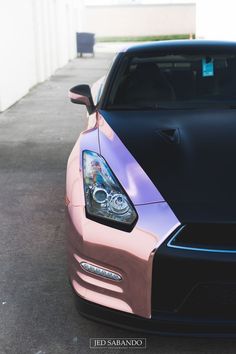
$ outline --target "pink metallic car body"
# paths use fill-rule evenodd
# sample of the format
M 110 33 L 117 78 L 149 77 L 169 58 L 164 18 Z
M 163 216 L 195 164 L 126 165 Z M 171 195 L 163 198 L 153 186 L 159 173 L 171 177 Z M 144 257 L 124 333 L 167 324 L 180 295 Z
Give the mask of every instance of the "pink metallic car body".
M 147 318 L 151 318 L 151 302 L 152 268 L 153 255 L 157 247 L 169 236 L 171 232 L 179 226 L 179 222 L 168 205 L 164 200 L 151 181 L 103 118 L 100 113 L 96 113 L 89 118 L 88 129 L 81 134 L 69 158 L 67 171 L 66 197 L 69 216 L 73 227 L 68 233 L 69 271 L 70 281 L 76 293 L 85 299 L 107 307 L 141 316 Z M 98 223 L 86 218 L 83 188 L 82 153 L 86 148 L 104 156 L 132 201 L 139 216 L 138 221 L 131 233 L 127 233 Z M 83 261 L 118 273 L 123 277 L 119 283 L 90 273 L 83 269 L 79 264 Z M 119 155 L 114 153 L 119 150 Z M 109 144 L 113 144 L 112 150 Z

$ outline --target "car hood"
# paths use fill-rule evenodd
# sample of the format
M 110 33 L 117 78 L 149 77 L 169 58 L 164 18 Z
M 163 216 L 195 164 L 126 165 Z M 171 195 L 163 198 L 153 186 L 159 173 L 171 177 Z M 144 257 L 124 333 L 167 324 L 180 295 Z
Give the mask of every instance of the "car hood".
M 218 110 L 174 110 L 140 111 L 100 111 L 105 120 L 118 136 L 152 181 L 158 190 L 171 207 L 175 214 L 181 222 L 216 222 L 221 223 L 236 222 L 236 209 L 235 205 L 236 193 L 236 111 L 223 109 Z

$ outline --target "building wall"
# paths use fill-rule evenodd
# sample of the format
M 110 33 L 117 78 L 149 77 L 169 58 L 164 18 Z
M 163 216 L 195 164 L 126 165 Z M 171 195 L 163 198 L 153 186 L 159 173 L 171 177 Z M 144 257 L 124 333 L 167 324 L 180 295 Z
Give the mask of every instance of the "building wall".
M 98 36 L 104 37 L 113 36 L 140 36 L 159 35 L 195 33 L 195 3 L 190 3 L 178 4 L 172 3 L 172 4 L 132 5 L 96 6 L 85 6 L 85 31 L 93 32 Z
M 14 103 L 27 93 L 32 86 L 47 79 L 56 69 L 64 65 L 76 55 L 75 34 L 79 20 L 77 0 L 0 0 L 0 89 L 0 111 L 3 111 Z
M 196 0 L 196 34 L 197 38 L 201 39 L 226 40 L 236 40 L 235 14 L 236 12 L 236 1 L 234 0 L 217 1 L 209 0 Z

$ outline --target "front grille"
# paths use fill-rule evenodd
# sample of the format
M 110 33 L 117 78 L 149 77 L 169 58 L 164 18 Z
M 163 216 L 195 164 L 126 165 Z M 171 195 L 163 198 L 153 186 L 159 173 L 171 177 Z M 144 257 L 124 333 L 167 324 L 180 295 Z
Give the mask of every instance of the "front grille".
M 153 266 L 152 293 L 152 314 L 163 313 L 198 317 L 200 316 L 208 318 L 214 317 L 220 319 L 236 318 L 236 257 L 235 253 L 217 252 L 209 252 L 195 251 L 178 248 L 172 248 L 167 246 L 169 239 L 157 249 L 154 257 Z
M 236 252 L 236 224 L 190 224 L 182 226 L 178 229 L 168 243 L 169 247 L 181 248 L 185 248 L 209 250 L 209 251 L 214 250 L 229 252 Z

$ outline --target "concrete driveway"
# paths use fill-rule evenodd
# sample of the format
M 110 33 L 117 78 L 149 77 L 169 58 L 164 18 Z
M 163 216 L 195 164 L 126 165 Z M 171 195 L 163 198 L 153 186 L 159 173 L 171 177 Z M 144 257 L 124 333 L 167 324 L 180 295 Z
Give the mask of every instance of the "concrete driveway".
M 89 349 L 89 338 L 94 337 L 144 337 L 137 333 L 128 332 L 88 321 L 77 314 L 73 301 L 70 287 L 67 280 L 66 264 L 64 217 L 64 206 L 65 174 L 67 159 L 72 147 L 80 132 L 86 126 L 85 108 L 68 103 L 67 92 L 70 87 L 78 83 L 91 83 L 105 73 L 111 61 L 111 55 L 98 53 L 95 58 L 84 58 L 75 60 L 59 71 L 48 81 L 34 88 L 28 95 L 6 112 L 0 114 L 0 256 L 0 353 L 34 354 L 85 353 L 94 352 L 103 353 L 111 351 Z M 236 342 L 229 340 L 193 339 L 146 336 L 147 340 L 147 349 L 142 352 L 166 354 L 179 353 L 236 353 Z M 129 354 L 139 351 L 129 350 Z M 124 352 L 116 349 L 115 353 Z

